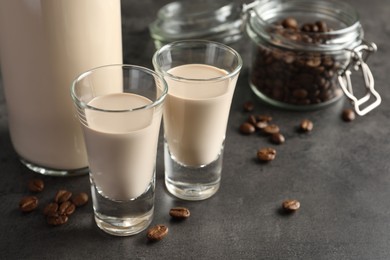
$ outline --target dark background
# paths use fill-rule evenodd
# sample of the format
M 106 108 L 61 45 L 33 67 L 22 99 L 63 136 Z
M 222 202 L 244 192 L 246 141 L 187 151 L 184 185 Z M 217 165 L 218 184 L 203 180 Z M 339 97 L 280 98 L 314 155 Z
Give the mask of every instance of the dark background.
M 368 62 L 374 74 L 377 89 L 383 97 L 382 105 L 375 111 L 348 124 L 340 119 L 342 109 L 349 106 L 347 101 L 343 100 L 326 109 L 309 112 L 291 112 L 277 109 L 264 105 L 253 96 L 248 85 L 248 62 L 240 76 L 232 106 L 227 133 L 224 166 L 221 187 L 215 196 L 203 202 L 186 202 L 178 200 L 168 194 L 163 184 L 162 140 L 160 140 L 157 164 L 157 185 L 154 224 L 167 224 L 170 230 L 169 234 L 164 240 L 157 243 L 147 243 L 145 231 L 133 237 L 113 237 L 99 230 L 94 223 L 91 203 L 76 212 L 67 224 L 59 227 L 49 227 L 39 211 L 24 215 L 19 212 L 18 204 L 21 197 L 28 194 L 26 184 L 29 179 L 39 176 L 25 168 L 19 161 L 11 145 L 7 125 L 7 118 L 2 88 L 0 96 L 0 259 L 390 259 L 390 149 L 389 71 L 390 25 L 389 21 L 390 3 L 386 0 L 348 0 L 360 13 L 366 39 L 377 43 L 379 51 Z M 151 59 L 154 49 L 147 27 L 154 18 L 158 9 L 169 1 L 135 0 L 123 0 L 123 24 L 124 58 L 126 63 L 142 65 L 151 68 Z M 270 114 L 286 136 L 286 143 L 280 146 L 271 145 L 267 139 L 258 135 L 244 136 L 238 133 L 238 127 L 249 115 L 242 111 L 242 104 L 248 100 L 253 100 L 256 106 L 255 113 Z M 70 178 L 43 177 L 47 187 L 43 193 L 38 195 L 44 204 L 58 189 L 65 188 L 75 192 L 89 190 L 88 176 Z M 256 161 L 256 149 L 269 145 L 277 149 L 277 158 L 269 164 L 261 164 Z M 191 217 L 183 222 L 172 222 L 167 213 L 172 206 L 187 206 L 191 211 Z M 280 204 L 286 198 L 297 198 L 301 203 L 301 209 L 293 215 L 280 214 Z M 296 127 L 304 117 L 314 121 L 314 130 L 308 134 L 297 133 Z

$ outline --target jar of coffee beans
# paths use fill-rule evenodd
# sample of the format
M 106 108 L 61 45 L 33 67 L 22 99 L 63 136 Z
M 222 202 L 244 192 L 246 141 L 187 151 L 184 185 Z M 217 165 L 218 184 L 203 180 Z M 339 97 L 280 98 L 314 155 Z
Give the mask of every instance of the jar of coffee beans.
M 369 54 L 376 51 L 376 45 L 363 41 L 363 30 L 357 12 L 350 6 L 339 1 L 309 0 L 260 0 L 248 7 L 246 30 L 252 41 L 252 56 L 250 78 L 250 86 L 254 93 L 263 100 L 275 106 L 296 110 L 309 110 L 325 107 L 340 99 L 345 94 L 352 102 L 358 115 L 362 115 L 368 112 L 380 104 L 381 98 L 374 88 L 374 83 L 371 72 L 366 63 Z M 361 71 L 364 79 L 361 80 L 365 91 L 362 98 L 358 99 L 353 95 L 351 79 L 351 68 Z

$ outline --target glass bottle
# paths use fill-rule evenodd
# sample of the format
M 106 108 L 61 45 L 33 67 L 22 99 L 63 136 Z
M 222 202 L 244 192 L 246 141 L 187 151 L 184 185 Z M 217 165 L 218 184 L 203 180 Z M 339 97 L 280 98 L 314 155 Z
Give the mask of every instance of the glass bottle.
M 73 80 L 79 73 L 97 66 L 114 63 L 122 63 L 121 21 L 120 6 L 120 0 L 54 0 L 36 0 L 22 1 L 6 0 L 0 2 L 0 57 L 3 85 L 9 122 L 9 127 L 11 139 L 14 148 L 24 164 L 32 170 L 46 175 L 67 176 L 88 173 L 88 163 L 81 131 L 70 97 L 70 86 Z

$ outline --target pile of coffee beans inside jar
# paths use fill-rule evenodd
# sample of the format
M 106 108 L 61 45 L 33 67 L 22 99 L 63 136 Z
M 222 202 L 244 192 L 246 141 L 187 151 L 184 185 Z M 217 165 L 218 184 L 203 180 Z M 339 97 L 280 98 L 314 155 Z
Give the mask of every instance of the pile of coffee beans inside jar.
M 282 41 L 289 41 L 300 46 L 326 45 L 329 37 L 324 33 L 332 31 L 324 21 L 319 21 L 312 23 L 307 23 L 300 25 L 296 19 L 290 17 L 274 24 L 269 34 L 274 35 L 272 42 L 276 45 L 265 45 L 260 44 L 256 46 L 252 67 L 251 82 L 252 86 L 268 99 L 280 102 L 282 104 L 288 104 L 296 106 L 317 105 L 333 101 L 342 96 L 342 92 L 338 85 L 337 73 L 345 62 L 345 55 L 325 54 L 324 52 L 306 51 L 291 49 L 279 48 L 278 42 Z

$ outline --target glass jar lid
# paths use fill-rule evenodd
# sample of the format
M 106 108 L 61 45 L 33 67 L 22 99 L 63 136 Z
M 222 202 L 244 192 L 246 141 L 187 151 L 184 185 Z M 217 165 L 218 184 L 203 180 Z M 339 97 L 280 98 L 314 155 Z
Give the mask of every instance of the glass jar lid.
M 162 47 L 160 45 L 177 40 L 194 39 L 204 39 L 218 41 L 227 44 L 237 41 L 242 37 L 242 27 L 243 21 L 241 18 L 241 7 L 239 4 L 226 0 L 184 0 L 170 3 L 162 7 L 158 12 L 156 20 L 149 25 L 150 34 L 155 41 L 157 47 Z

